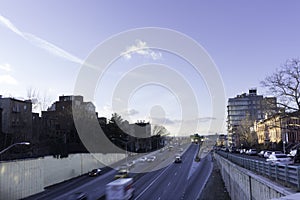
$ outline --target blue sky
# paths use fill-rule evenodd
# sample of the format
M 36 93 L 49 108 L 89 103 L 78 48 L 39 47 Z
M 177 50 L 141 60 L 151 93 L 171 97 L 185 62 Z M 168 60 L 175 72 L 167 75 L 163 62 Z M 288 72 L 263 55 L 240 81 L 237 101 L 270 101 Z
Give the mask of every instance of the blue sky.
M 216 65 L 223 82 L 226 98 L 233 97 L 240 93 L 247 92 L 249 88 L 257 87 L 259 94 L 265 94 L 265 89 L 259 87 L 259 82 L 290 58 L 299 58 L 300 46 L 299 32 L 300 28 L 300 2 L 296 0 L 283 1 L 271 0 L 261 1 L 257 0 L 247 1 L 238 0 L 218 1 L 214 0 L 206 1 L 105 1 L 90 1 L 68 0 L 62 1 L 12 0 L 0 1 L 0 94 L 6 96 L 21 97 L 26 98 L 26 90 L 30 87 L 37 88 L 43 96 L 44 92 L 54 101 L 62 94 L 68 95 L 73 93 L 76 80 L 82 66 L 80 62 L 86 59 L 97 46 L 112 36 L 131 29 L 147 27 L 157 27 L 175 30 L 192 38 L 204 48 Z M 198 76 L 187 62 L 169 53 L 155 50 L 144 53 L 136 53 L 129 59 L 122 57 L 111 65 L 106 76 L 98 84 L 94 99 L 99 115 L 110 117 L 112 111 L 112 102 L 111 98 L 114 84 L 121 80 L 123 76 L 135 67 L 144 64 L 153 62 L 170 66 L 188 82 L 196 95 L 198 108 L 197 131 L 203 133 L 226 132 L 226 116 L 213 116 L 211 99 L 211 95 L 205 84 L 205 77 Z M 168 88 L 155 85 L 149 85 L 132 92 L 130 99 L 126 99 L 128 106 L 128 113 L 123 117 L 131 121 L 142 120 L 161 119 L 154 122 L 164 124 L 173 135 L 189 134 L 190 129 L 183 133 L 178 132 L 182 119 L 182 104 L 178 99 Z M 215 120 L 224 121 L 224 126 L 220 128 L 209 127 L 209 123 Z M 140 37 L 135 41 L 129 41 L 124 47 L 124 51 L 133 46 L 138 46 Z M 158 59 L 149 56 L 151 52 L 158 55 Z M 122 114 L 121 110 L 113 110 Z

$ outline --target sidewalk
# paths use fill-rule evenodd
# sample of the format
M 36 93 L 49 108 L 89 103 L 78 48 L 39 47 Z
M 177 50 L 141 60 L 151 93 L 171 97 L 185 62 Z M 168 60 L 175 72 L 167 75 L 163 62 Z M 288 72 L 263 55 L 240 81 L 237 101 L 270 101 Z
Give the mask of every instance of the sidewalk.
M 220 171 L 217 165 L 215 159 L 213 165 L 213 170 L 202 192 L 199 198 L 199 200 L 229 200 L 231 199 L 226 189 L 223 181 L 221 175 Z

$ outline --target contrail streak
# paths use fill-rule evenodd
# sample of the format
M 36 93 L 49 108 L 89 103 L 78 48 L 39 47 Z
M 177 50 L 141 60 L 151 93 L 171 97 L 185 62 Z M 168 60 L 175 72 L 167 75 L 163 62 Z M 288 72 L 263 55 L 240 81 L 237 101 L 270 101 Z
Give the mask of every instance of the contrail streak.
M 82 64 L 84 63 L 84 61 L 77 57 L 54 45 L 54 44 L 48 42 L 32 34 L 23 32 L 21 31 L 13 24 L 6 18 L 1 15 L 0 16 L 0 24 L 9 29 L 13 32 L 20 36 L 26 40 L 30 42 L 34 45 L 45 50 L 54 55 L 65 59 L 75 63 Z

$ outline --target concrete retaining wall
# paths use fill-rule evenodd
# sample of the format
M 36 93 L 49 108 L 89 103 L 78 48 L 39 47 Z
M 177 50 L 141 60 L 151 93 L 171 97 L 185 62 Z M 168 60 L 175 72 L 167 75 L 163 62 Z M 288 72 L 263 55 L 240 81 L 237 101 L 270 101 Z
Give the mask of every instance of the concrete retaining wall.
M 0 199 L 3 200 L 18 199 L 43 191 L 44 169 L 42 164 L 41 159 L 36 159 L 32 160 L 26 160 L 7 162 L 0 162 Z
M 268 200 L 273 198 L 277 198 L 295 193 L 295 192 L 288 188 L 284 187 L 272 182 L 265 178 L 255 174 L 250 171 L 238 166 L 235 164 L 222 157 L 215 153 L 215 157 L 219 166 L 226 188 L 229 193 L 232 200 Z
M 107 165 L 114 163 L 126 157 L 124 154 L 109 155 L 97 154 L 74 154 L 67 157 L 68 158 L 56 159 L 51 156 L 42 158 L 21 160 L 5 162 L 0 162 L 0 200 L 9 200 L 20 199 L 43 191 L 45 187 L 85 174 L 92 169 L 95 168 L 103 167 L 103 163 Z

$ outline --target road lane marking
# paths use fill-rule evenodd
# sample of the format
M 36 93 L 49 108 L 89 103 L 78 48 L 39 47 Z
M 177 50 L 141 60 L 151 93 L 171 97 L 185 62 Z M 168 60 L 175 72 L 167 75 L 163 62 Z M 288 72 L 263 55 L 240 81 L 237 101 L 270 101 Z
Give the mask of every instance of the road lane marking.
M 175 177 L 177 174 L 177 172 L 175 172 Z
M 135 200 L 141 197 L 154 183 L 155 182 L 156 182 L 159 177 L 160 179 L 160 177 L 166 170 L 172 166 L 173 165 L 170 165 L 162 171 L 148 186 L 135 198 Z
M 170 181 L 168 184 L 168 187 L 171 183 Z
M 210 168 L 209 167 L 209 172 L 207 177 L 206 177 L 204 182 L 205 184 L 204 183 L 199 191 L 198 196 L 197 194 L 197 198 L 199 198 L 203 190 L 205 185 L 207 183 L 208 179 L 210 176 L 212 172 L 213 168 L 213 163 L 209 162 L 208 164 Z M 207 157 L 206 158 L 207 160 Z

